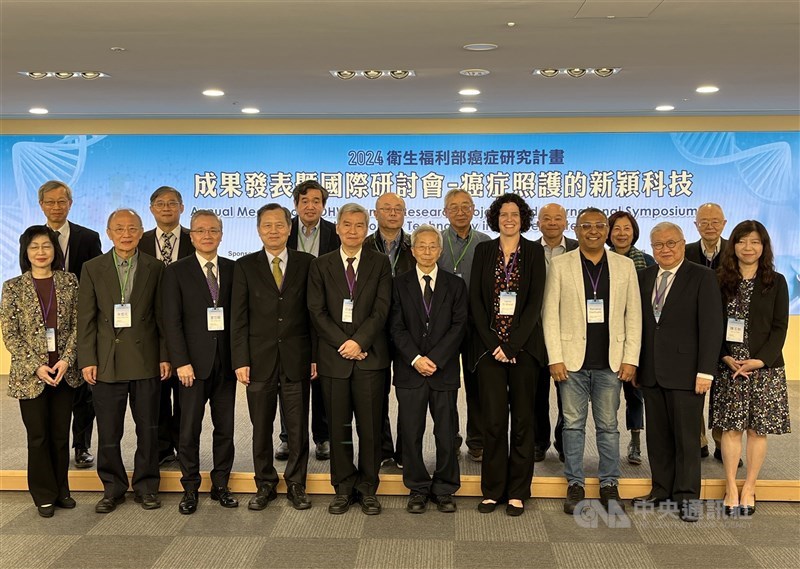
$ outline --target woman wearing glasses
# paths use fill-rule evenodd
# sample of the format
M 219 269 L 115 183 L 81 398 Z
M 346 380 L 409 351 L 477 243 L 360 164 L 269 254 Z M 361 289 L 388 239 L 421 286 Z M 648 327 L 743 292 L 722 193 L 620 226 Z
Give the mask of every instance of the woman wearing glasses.
M 41 517 L 52 517 L 56 508 L 75 508 L 76 502 L 70 496 L 68 480 L 70 423 L 74 390 L 84 381 L 75 365 L 76 355 L 78 282 L 75 275 L 56 269 L 63 266 L 63 258 L 56 234 L 44 225 L 28 227 L 20 238 L 20 266 L 23 274 L 3 283 L 0 317 L 4 342 L 11 355 L 8 395 L 19 400 L 22 419 L 27 431 L 28 451 L 28 487 Z
M 523 239 L 520 234 L 530 229 L 532 214 L 530 207 L 520 196 L 510 193 L 495 199 L 487 213 L 487 222 L 491 230 L 500 233 L 499 238 L 477 244 L 471 273 L 470 306 L 475 330 L 473 344 L 482 414 L 484 447 L 481 474 L 482 501 L 477 508 L 482 513 L 491 513 L 500 501 L 507 501 L 506 513 L 515 517 L 524 512 L 524 500 L 529 498 L 534 464 L 534 428 L 533 415 L 535 388 L 539 369 L 546 364 L 541 317 L 546 272 L 544 252 L 540 244 Z M 509 444 L 509 410 L 510 414 L 510 449 Z
M 782 350 L 787 333 L 789 310 L 788 288 L 784 276 L 775 271 L 769 234 L 759 221 L 747 220 L 738 224 L 731 233 L 728 247 L 722 251 L 717 273 L 722 293 L 725 322 L 725 336 L 712 410 L 711 425 L 722 429 L 722 455 L 726 477 L 725 514 L 750 516 L 755 512 L 755 486 L 767 449 L 767 434 L 782 434 L 790 432 L 787 388 Z M 737 487 L 736 474 L 744 432 L 747 433 L 746 458 L 746 477 L 740 493 Z

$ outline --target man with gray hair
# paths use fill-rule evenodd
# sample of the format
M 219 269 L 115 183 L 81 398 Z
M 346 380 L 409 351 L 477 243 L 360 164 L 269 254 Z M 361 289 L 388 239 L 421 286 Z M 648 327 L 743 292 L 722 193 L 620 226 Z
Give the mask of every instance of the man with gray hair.
M 403 442 L 403 481 L 411 493 L 407 506 L 409 513 L 424 513 L 429 499 L 435 502 L 439 511 L 449 513 L 456 511 L 453 495 L 461 486 L 458 459 L 453 442 L 457 432 L 457 392 L 460 385 L 459 348 L 467 326 L 468 308 L 468 292 L 463 280 L 436 267 L 442 248 L 442 235 L 432 225 L 420 225 L 411 235 L 411 249 L 416 261 L 416 268 L 394 278 L 391 317 L 391 334 L 394 346 L 394 384 L 399 407 L 398 423 Z M 436 448 L 436 465 L 432 479 L 423 462 L 423 439 L 428 409 L 433 419 Z

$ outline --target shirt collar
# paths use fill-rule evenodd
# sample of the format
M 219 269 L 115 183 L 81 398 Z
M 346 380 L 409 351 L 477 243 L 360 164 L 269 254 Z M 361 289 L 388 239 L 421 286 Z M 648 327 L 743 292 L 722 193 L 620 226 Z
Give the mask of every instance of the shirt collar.
M 561 240 L 559 244 L 554 248 L 562 247 L 566 250 L 566 240 L 564 235 L 562 234 Z M 552 250 L 546 242 L 546 241 L 543 235 L 541 239 L 540 238 L 540 243 L 545 249 Z
M 340 247 L 339 250 L 342 261 L 346 264 L 347 263 L 347 259 L 350 258 L 344 251 L 342 247 Z M 362 248 L 359 248 L 359 249 L 355 255 L 352 256 L 356 259 L 353 263 L 357 264 L 360 262 L 360 258 L 362 253 Z
M 58 231 L 61 237 L 68 237 L 70 233 L 70 226 L 68 221 L 65 221 L 63 225 L 60 228 L 56 229 L 51 226 L 48 221 L 47 225 L 50 229 L 54 231 Z
M 438 265 L 434 265 L 433 270 L 427 275 L 431 277 L 431 287 L 434 288 L 438 273 Z M 420 283 L 424 284 L 423 278 L 426 274 L 419 268 L 419 265 L 416 265 L 415 267 L 418 279 Z
M 267 251 L 266 248 L 264 249 L 270 265 L 272 264 L 274 258 L 277 257 L 283 262 L 283 266 L 286 266 L 288 259 L 288 251 L 286 247 L 284 247 L 283 251 L 276 256 Z
M 195 255 L 198 261 L 203 269 L 204 271 L 206 268 L 206 262 L 210 262 L 199 254 L 199 253 L 195 251 Z M 218 257 L 216 254 L 211 261 L 214 267 L 215 274 L 218 266 Z
M 668 270 L 670 272 L 673 277 L 678 271 L 682 265 L 685 261 L 685 258 L 681 260 L 681 261 L 678 265 Z M 657 279 L 660 278 L 663 273 L 667 271 L 667 270 L 663 269 L 659 266 L 658 274 L 657 275 Z
M 179 241 L 182 228 L 179 224 L 171 231 L 169 233 L 176 237 Z M 156 227 L 156 237 L 159 241 L 163 241 L 163 236 L 165 232 L 161 230 L 157 225 Z
M 457 231 L 450 225 L 448 225 L 448 230 L 455 239 L 459 241 L 467 241 L 470 239 L 473 229 L 473 228 L 470 224 L 470 227 L 466 237 L 464 238 L 460 237 Z

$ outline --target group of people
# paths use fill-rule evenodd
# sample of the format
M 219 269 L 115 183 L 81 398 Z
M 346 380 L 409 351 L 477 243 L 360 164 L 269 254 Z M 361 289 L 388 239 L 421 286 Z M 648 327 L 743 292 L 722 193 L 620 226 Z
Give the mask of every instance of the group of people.
M 402 469 L 410 513 L 424 513 L 432 501 L 440 512 L 456 512 L 461 445 L 457 397 L 463 375 L 467 403 L 466 440 L 468 458 L 481 463 L 482 514 L 504 503 L 507 515 L 521 516 L 530 493 L 535 462 L 543 460 L 550 443 L 549 403 L 551 379 L 555 382 L 559 409 L 554 442 L 568 482 L 564 511 L 571 515 L 585 498 L 584 449 L 586 422 L 591 404 L 599 453 L 600 503 L 624 508 L 618 491 L 620 444 L 617 417 L 621 391 L 625 392 L 629 463 L 641 464 L 640 432 L 645 429 L 653 490 L 634 504 L 678 503 L 683 521 L 697 521 L 701 455 L 708 455 L 703 414 L 705 394 L 711 392 L 710 423 L 726 473 L 725 512 L 751 515 L 755 510 L 755 484 L 766 453 L 766 435 L 789 432 L 788 397 L 781 353 L 788 324 L 788 289 L 784 277 L 775 271 L 769 234 L 757 220 L 738 223 L 727 241 L 721 237 L 726 221 L 718 204 L 701 205 L 695 221 L 702 240 L 687 246 L 681 227 L 665 221 L 650 232 L 653 257 L 636 248 L 640 228 L 630 213 L 584 208 L 575 219 L 575 240 L 564 237 L 568 216 L 558 203 L 538 208 L 539 240 L 526 240 L 535 213 L 522 197 L 511 192 L 494 199 L 485 217 L 495 239 L 473 228 L 474 205 L 469 192 L 455 188 L 444 197 L 445 230 L 424 223 L 406 234 L 404 199 L 390 192 L 379 197 L 373 210 L 378 229 L 369 237 L 370 211 L 353 202 L 339 208 L 335 225 L 321 218 L 329 192 L 313 179 L 293 188 L 296 215 L 275 202 L 259 208 L 255 224 L 264 247 L 234 262 L 217 254 L 223 235 L 222 220 L 211 210 L 195 210 L 188 229 L 179 225 L 184 203 L 178 190 L 164 185 L 149 200 L 157 228 L 146 233 L 138 213 L 125 207 L 109 214 L 106 232 L 114 247 L 102 255 L 97 233 L 67 221 L 73 194 L 65 183 L 51 180 L 39 189 L 39 201 L 48 222 L 28 228 L 20 238 L 21 275 L 4 282 L 0 317 L 4 341 L 12 356 L 8 395 L 18 399 L 28 436 L 28 487 L 42 517 L 75 505 L 68 484 L 70 418 L 72 414 L 76 466 L 90 465 L 91 420 L 79 411 L 93 405 L 98 427 L 97 471 L 105 492 L 94 510 L 108 514 L 124 501 L 129 485 L 120 447 L 128 403 L 137 429 L 132 485 L 135 501 L 146 509 L 159 508 L 159 464 L 178 456 L 184 491 L 178 511 L 190 515 L 198 508 L 200 434 L 207 403 L 213 426 L 212 498 L 225 507 L 239 506 L 228 485 L 234 457 L 234 410 L 237 381 L 244 385 L 253 434 L 252 451 L 256 490 L 247 508 L 260 511 L 278 496 L 275 460 L 285 460 L 286 499 L 299 511 L 312 507 L 306 488 L 310 424 L 317 460 L 329 460 L 334 496 L 327 511 L 342 515 L 356 502 L 367 516 L 382 512 L 377 493 L 381 466 L 393 461 Z M 422 444 L 429 412 L 437 451 L 434 472 L 426 470 Z M 744 432 L 747 436 L 747 475 L 740 493 L 736 478 Z M 392 383 L 398 406 L 394 438 L 388 414 Z M 280 412 L 280 445 L 273 449 L 273 423 Z

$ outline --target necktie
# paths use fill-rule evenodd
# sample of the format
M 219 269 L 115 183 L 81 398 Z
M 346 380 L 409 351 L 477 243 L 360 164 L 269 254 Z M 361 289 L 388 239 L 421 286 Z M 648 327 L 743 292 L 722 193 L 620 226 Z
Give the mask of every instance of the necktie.
M 172 261 L 172 255 L 173 251 L 172 238 L 173 234 L 169 233 L 162 234 L 163 244 L 161 251 L 163 261 L 165 265 L 169 265 Z
M 431 287 L 431 283 L 432 279 L 430 275 L 424 275 L 423 279 L 425 283 L 423 294 L 423 298 L 425 307 L 426 315 L 426 322 L 428 321 L 430 314 L 432 299 L 433 291 Z
M 213 302 L 216 304 L 219 294 L 219 289 L 218 282 L 215 275 L 213 271 L 214 265 L 210 260 L 205 264 L 206 270 L 206 278 L 209 289 Z
M 356 259 L 354 258 L 347 258 L 346 261 L 347 261 L 346 276 L 351 297 L 352 298 L 354 293 L 356 281 L 356 276 L 353 264 Z
M 62 247 L 61 246 L 60 237 L 61 235 L 59 230 L 54 231 L 54 232 L 57 237 L 57 240 L 59 244 L 59 249 L 61 250 L 63 258 L 63 262 L 62 262 L 60 267 L 58 267 L 62 270 L 66 270 L 66 256 L 64 251 Z
M 283 280 L 283 274 L 281 270 L 280 265 L 281 259 L 278 257 L 274 257 L 272 261 L 272 271 L 275 282 L 279 290 L 281 289 Z
M 665 293 L 667 288 L 668 280 L 672 273 L 670 271 L 666 271 L 662 274 L 653 302 L 653 309 L 659 316 L 663 306 Z

